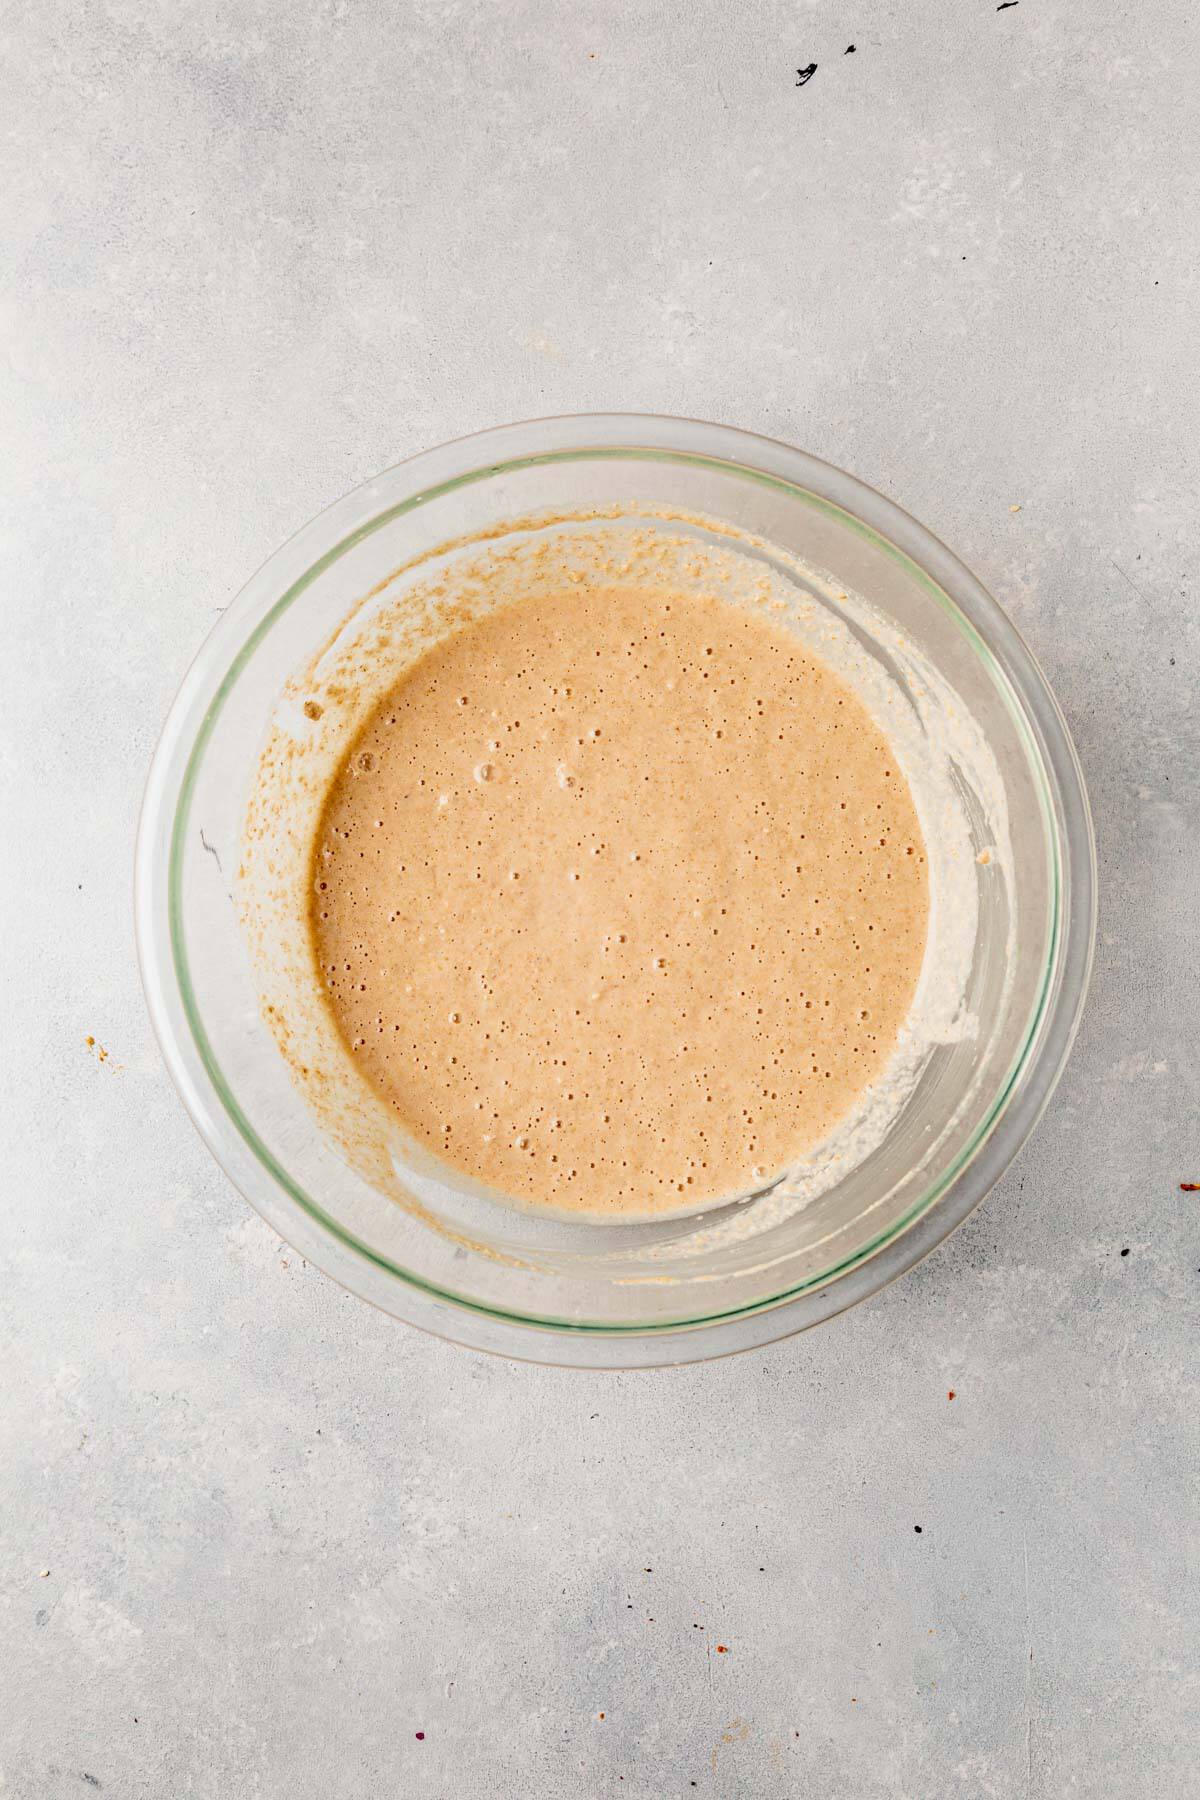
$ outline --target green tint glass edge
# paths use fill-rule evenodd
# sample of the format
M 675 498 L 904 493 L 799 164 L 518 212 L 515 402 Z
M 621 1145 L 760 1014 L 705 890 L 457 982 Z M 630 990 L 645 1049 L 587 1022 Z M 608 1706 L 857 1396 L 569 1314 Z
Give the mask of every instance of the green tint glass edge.
M 317 1224 L 366 1261 L 430 1297 L 501 1322 L 592 1336 L 646 1335 L 718 1325 L 764 1312 L 829 1284 L 878 1253 L 933 1206 L 972 1160 L 1000 1119 L 1043 1020 L 1055 972 L 1062 925 L 1060 856 L 1043 781 L 1038 782 L 1038 798 L 1051 864 L 1050 930 L 1041 983 L 1024 1038 L 991 1108 L 967 1144 L 929 1190 L 891 1226 L 837 1264 L 795 1286 L 746 1306 L 695 1317 L 640 1323 L 607 1324 L 520 1313 L 488 1305 L 432 1283 L 384 1257 L 348 1232 L 299 1186 L 260 1137 L 240 1105 L 217 1060 L 202 1019 L 191 976 L 182 917 L 182 869 L 190 811 L 201 759 L 226 701 L 246 665 L 274 624 L 312 583 L 347 552 L 385 526 L 431 500 L 493 476 L 533 467 L 583 460 L 633 460 L 708 466 L 781 492 L 837 520 L 893 558 L 932 597 L 966 638 L 993 678 L 1039 776 L 1044 761 L 1007 676 L 976 629 L 946 593 L 910 556 L 843 507 L 782 478 L 719 458 L 690 453 L 617 446 L 542 453 L 483 466 L 412 495 L 358 527 L 311 565 L 264 615 L 232 661 L 202 719 L 185 768 L 172 827 L 168 864 L 168 923 L 171 952 L 186 1017 L 203 1066 L 227 1115 L 260 1164 Z

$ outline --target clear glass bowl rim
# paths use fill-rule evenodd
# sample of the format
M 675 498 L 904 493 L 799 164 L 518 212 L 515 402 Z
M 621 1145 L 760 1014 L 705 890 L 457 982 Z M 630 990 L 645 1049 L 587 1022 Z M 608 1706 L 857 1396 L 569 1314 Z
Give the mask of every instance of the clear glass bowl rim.
M 642 413 L 568 415 L 501 426 L 452 441 L 400 462 L 326 508 L 269 557 L 226 610 L 199 651 L 171 707 L 152 763 L 139 827 L 135 874 L 135 916 L 139 961 L 152 1025 L 183 1102 L 213 1155 L 255 1209 L 299 1252 L 352 1291 L 409 1323 L 473 1347 L 540 1362 L 603 1367 L 677 1363 L 753 1348 L 816 1324 L 867 1297 L 920 1261 L 977 1206 L 1033 1130 L 1061 1074 L 1083 1009 L 1095 935 L 1096 873 L 1093 829 L 1082 773 L 1061 711 L 1029 648 L 996 602 L 944 544 L 894 503 L 845 472 L 785 443 L 723 425 Z M 261 1141 L 221 1075 L 193 994 L 183 934 L 180 848 L 198 765 L 238 672 L 278 616 L 321 571 L 391 517 L 437 495 L 516 467 L 613 456 L 710 465 L 781 489 L 830 513 L 898 559 L 955 621 L 1002 690 L 1010 689 L 1043 796 L 1058 879 L 1042 989 L 1020 1053 L 969 1146 L 888 1232 L 812 1282 L 731 1313 L 645 1325 L 615 1325 L 524 1317 L 437 1288 L 359 1243 L 300 1189 Z

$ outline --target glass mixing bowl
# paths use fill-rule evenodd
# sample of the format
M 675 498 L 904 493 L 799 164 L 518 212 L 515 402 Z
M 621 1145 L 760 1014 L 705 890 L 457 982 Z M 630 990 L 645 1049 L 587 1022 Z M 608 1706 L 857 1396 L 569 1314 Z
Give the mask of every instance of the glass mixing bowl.
M 1011 1160 L 1044 1109 L 1070 1049 L 1086 990 L 1094 934 L 1096 857 L 1082 774 L 1059 709 L 1028 649 L 992 598 L 941 543 L 898 508 L 847 474 L 783 444 L 712 424 L 642 415 L 593 415 L 527 422 L 487 431 L 414 457 L 337 502 L 273 555 L 219 620 L 177 694 L 151 769 L 137 846 L 136 905 L 139 954 L 151 1017 L 171 1075 L 212 1154 L 261 1215 L 307 1260 L 396 1317 L 476 1348 L 543 1362 L 619 1368 L 691 1361 L 761 1345 L 831 1317 L 908 1269 L 968 1215 Z M 248 798 L 273 709 L 286 682 L 329 642 L 362 596 L 438 546 L 499 531 L 511 520 L 646 507 L 723 521 L 864 597 L 923 657 L 965 706 L 1003 784 L 1011 840 L 1005 882 L 979 880 L 979 914 L 966 997 L 976 1028 L 933 1049 L 910 1096 L 876 1148 L 797 1211 L 771 1212 L 766 1195 L 738 1202 L 750 1215 L 737 1231 L 710 1231 L 680 1218 L 617 1226 L 555 1220 L 459 1195 L 448 1206 L 405 1204 L 361 1174 L 310 1112 L 261 1016 L 259 994 L 232 892 Z M 964 812 L 985 865 L 990 834 L 963 778 Z

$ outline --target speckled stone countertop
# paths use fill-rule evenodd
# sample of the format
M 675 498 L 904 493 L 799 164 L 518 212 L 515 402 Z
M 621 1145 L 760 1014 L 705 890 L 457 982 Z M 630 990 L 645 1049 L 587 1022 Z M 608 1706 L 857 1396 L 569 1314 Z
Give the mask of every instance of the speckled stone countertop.
M 0 947 L 6 1125 L 0 1246 L 0 1794 L 38 1800 L 102 1792 L 125 1800 L 803 1796 L 804 1800 L 1192 1796 L 1200 1747 L 1197 1313 L 1200 1289 L 1200 1181 L 1200 733 L 1197 11 L 1178 0 L 827 5 L 334 3 L 49 4 L 1 12 L 0 577 L 5 878 Z M 212 1165 L 164 1075 L 144 1016 L 133 953 L 129 868 L 140 790 L 157 730 L 188 660 L 249 571 L 313 511 L 383 466 L 430 443 L 512 417 L 611 407 L 700 414 L 795 441 L 879 486 L 956 547 L 1014 616 L 1062 699 L 1091 787 L 1101 862 L 1101 926 L 1092 996 L 1072 1063 L 1034 1140 L 969 1224 L 912 1275 L 821 1331 L 729 1363 L 620 1377 L 510 1367 L 427 1340 L 354 1302 L 274 1239 Z

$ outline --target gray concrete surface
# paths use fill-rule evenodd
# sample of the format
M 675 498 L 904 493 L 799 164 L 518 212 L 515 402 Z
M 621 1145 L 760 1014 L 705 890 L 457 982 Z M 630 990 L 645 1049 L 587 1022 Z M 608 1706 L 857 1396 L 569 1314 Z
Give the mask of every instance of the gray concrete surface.
M 1193 1796 L 1200 1745 L 1197 1308 L 1200 1292 L 1197 1099 L 1200 756 L 1198 752 L 1198 12 L 1182 0 L 767 4 L 328 3 L 53 0 L 0 13 L 2 280 L 3 1212 L 0 1227 L 0 1794 L 211 1798 L 804 1796 L 806 1800 Z M 129 864 L 141 783 L 158 727 L 187 661 L 250 569 L 321 505 L 406 452 L 509 417 L 610 406 L 697 413 L 795 440 L 880 486 L 955 545 L 1013 613 L 1064 701 L 1094 796 L 1103 891 L 1094 991 L 1073 1062 L 1037 1137 L 969 1226 L 912 1276 L 820 1333 L 729 1364 L 619 1378 L 508 1367 L 420 1338 L 351 1300 L 274 1240 L 212 1166 L 158 1064 L 133 965 Z

